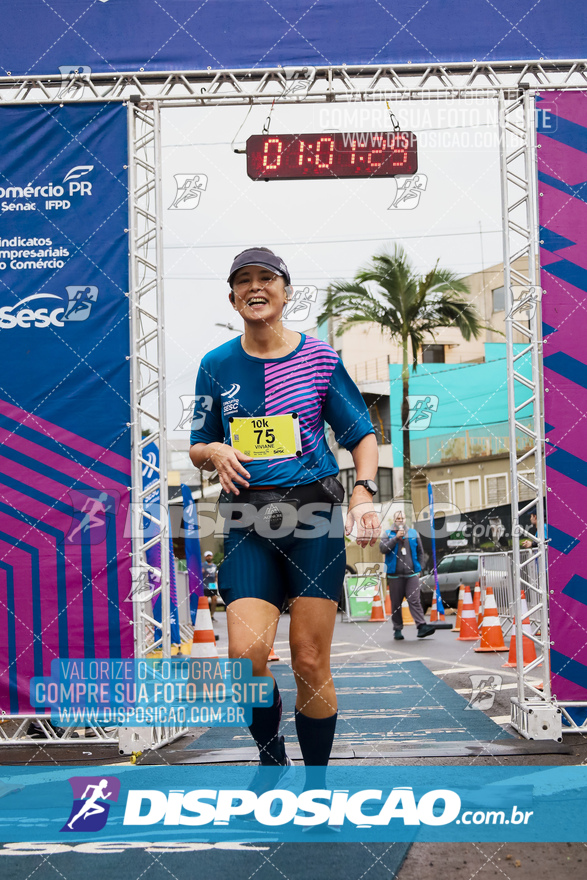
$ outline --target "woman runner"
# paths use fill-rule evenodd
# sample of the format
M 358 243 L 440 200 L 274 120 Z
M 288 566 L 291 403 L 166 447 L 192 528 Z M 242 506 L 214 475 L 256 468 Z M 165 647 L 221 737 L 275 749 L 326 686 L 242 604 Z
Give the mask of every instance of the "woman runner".
M 331 643 L 345 569 L 345 537 L 356 527 L 357 543 L 362 547 L 376 544 L 381 526 L 373 505 L 378 459 L 376 439 L 364 400 L 331 346 L 282 326 L 282 311 L 291 293 L 290 275 L 284 262 L 267 248 L 251 248 L 236 256 L 229 273 L 230 301 L 245 323 L 244 334 L 214 349 L 202 359 L 196 383 L 196 400 L 200 403 L 191 432 L 190 458 L 197 468 L 217 470 L 222 489 L 220 510 L 224 516 L 224 560 L 219 569 L 219 591 L 227 607 L 229 657 L 251 659 L 255 676 L 273 676 L 267 664 L 284 601 L 289 602 L 291 659 L 297 687 L 295 724 L 304 763 L 309 766 L 328 765 L 337 719 L 337 700 L 330 669 Z M 250 731 L 258 747 L 261 765 L 288 765 L 283 736 L 279 735 L 282 702 L 275 682 L 273 706 L 254 708 Z M 340 506 L 345 490 L 335 477 L 339 469 L 325 437 L 324 422 L 329 424 L 338 443 L 351 451 L 357 475 L 344 528 Z

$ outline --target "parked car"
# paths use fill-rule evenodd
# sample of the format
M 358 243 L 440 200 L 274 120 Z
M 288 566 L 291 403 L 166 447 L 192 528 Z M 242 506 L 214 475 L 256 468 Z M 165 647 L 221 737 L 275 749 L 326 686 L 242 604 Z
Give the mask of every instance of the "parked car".
M 437 571 L 441 598 L 445 607 L 456 609 L 458 604 L 458 596 L 461 584 L 469 585 L 472 593 L 476 582 L 480 577 L 480 553 L 456 553 L 445 556 L 438 564 Z M 420 577 L 420 583 L 422 607 L 425 612 L 431 607 L 435 588 L 434 571 Z

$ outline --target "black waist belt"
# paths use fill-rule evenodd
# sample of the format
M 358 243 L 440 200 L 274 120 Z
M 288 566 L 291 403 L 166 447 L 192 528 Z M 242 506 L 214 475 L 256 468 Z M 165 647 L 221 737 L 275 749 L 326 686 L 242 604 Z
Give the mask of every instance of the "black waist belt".
M 224 503 L 251 504 L 259 510 L 269 504 L 291 504 L 297 508 L 309 503 L 343 504 L 345 491 L 340 481 L 333 476 L 329 476 L 320 480 L 292 487 L 279 487 L 271 489 L 240 489 L 238 494 L 221 492 L 219 499 L 220 513 Z

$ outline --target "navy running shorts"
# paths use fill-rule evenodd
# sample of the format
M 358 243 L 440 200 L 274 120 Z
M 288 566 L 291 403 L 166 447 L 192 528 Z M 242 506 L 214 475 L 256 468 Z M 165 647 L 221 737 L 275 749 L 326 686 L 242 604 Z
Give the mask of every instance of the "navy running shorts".
M 327 511 L 320 511 L 315 514 L 321 524 L 317 527 L 301 522 L 287 534 L 273 536 L 265 529 L 261 535 L 256 529 L 230 528 L 224 539 L 224 559 L 218 571 L 219 591 L 226 606 L 240 598 L 258 598 L 271 603 L 281 610 L 285 600 L 300 597 L 324 598 L 338 603 L 342 591 L 346 562 L 343 519 L 340 504 L 335 504 Z

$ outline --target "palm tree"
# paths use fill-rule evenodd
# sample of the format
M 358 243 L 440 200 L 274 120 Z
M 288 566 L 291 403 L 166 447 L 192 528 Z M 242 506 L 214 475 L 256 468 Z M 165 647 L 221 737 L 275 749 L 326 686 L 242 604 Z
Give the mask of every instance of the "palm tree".
M 341 319 L 335 334 L 340 337 L 352 324 L 373 323 L 380 325 L 382 332 L 387 331 L 391 338 L 401 343 L 403 355 L 401 420 L 403 431 L 404 500 L 411 501 L 409 414 L 409 367 L 408 344 L 411 345 L 413 368 L 417 370 L 417 357 L 427 334 L 435 338 L 436 330 L 445 327 L 457 327 L 466 340 L 478 337 L 484 328 L 475 307 L 460 295 L 470 293 L 466 283 L 450 271 L 436 266 L 423 276 L 416 275 L 402 247 L 396 246 L 392 255 L 383 252 L 373 257 L 370 265 L 356 274 L 353 282 L 336 282 L 328 288 L 324 309 L 317 321 L 321 322 L 331 318 Z M 374 293 L 367 285 L 377 285 Z

